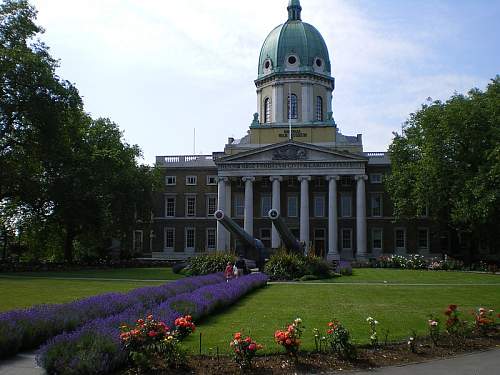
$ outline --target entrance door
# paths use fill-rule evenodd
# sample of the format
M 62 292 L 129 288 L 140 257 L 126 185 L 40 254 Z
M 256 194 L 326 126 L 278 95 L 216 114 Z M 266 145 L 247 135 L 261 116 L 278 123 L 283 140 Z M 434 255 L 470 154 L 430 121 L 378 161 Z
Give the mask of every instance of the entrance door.
M 314 230 L 314 240 L 313 245 L 314 251 L 314 255 L 324 258 L 326 254 L 326 248 L 325 229 L 323 228 L 317 228 L 315 229 Z

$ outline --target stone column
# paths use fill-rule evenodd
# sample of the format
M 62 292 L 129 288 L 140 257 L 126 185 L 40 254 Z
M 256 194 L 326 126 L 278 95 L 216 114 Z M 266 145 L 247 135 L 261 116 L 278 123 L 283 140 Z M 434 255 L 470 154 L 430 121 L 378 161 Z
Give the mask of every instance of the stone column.
M 337 180 L 339 180 L 339 176 L 327 176 L 326 179 L 329 183 L 328 206 L 328 250 L 327 259 L 328 261 L 339 260 L 340 256 L 338 249 L 338 220 L 337 197 Z
M 262 124 L 264 122 L 265 116 L 264 110 L 262 102 L 262 89 L 258 89 L 257 91 L 256 89 L 257 97 L 257 112 L 259 115 L 259 122 Z
M 333 111 L 332 110 L 332 91 L 328 90 L 327 89 L 326 106 L 326 113 Z
M 226 183 L 229 179 L 226 177 L 219 177 L 218 182 L 218 209 L 224 211 L 225 211 L 226 201 Z M 228 237 L 228 233 L 221 223 L 217 222 L 217 250 L 222 251 L 227 250 L 226 243 L 226 238 Z
M 270 176 L 270 180 L 272 183 L 272 208 L 277 210 L 281 215 L 280 202 L 280 182 L 284 179 L 280 176 Z M 273 223 L 272 228 L 272 235 L 271 240 L 272 244 L 272 248 L 276 249 L 280 247 L 281 243 L 281 239 L 278 232 Z
M 226 184 L 226 196 L 225 211 L 225 215 L 227 215 L 227 217 L 231 217 L 232 213 L 231 212 L 231 182 L 230 178 L 228 178 Z M 231 250 L 231 234 L 230 232 L 226 230 L 226 248 L 227 250 Z
M 244 200 L 245 204 L 244 211 L 244 230 L 249 234 L 253 236 L 253 181 L 255 181 L 255 177 L 243 177 L 242 179 L 245 183 L 245 195 Z
M 284 85 L 282 84 L 277 84 L 276 87 L 276 102 L 271 104 L 273 105 L 272 110 L 274 113 L 275 111 L 275 122 L 280 123 L 284 122 L 284 105 L 283 103 L 284 99 L 283 95 L 284 91 Z
M 360 260 L 365 260 L 367 257 L 367 230 L 366 207 L 366 202 L 365 181 L 368 177 L 365 175 L 356 175 L 355 180 L 357 181 L 356 206 L 356 235 L 357 251 L 356 258 Z
M 300 212 L 300 239 L 305 245 L 304 253 L 307 253 L 309 246 L 309 193 L 308 184 L 311 179 L 311 176 L 299 176 L 298 179 L 301 184 Z

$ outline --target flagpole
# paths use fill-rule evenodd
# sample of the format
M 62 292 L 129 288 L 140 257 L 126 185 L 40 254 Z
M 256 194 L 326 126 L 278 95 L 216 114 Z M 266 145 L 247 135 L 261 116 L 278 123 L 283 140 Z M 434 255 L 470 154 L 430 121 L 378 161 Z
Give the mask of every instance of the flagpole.
M 289 140 L 292 140 L 292 132 L 291 119 L 292 115 L 291 98 L 291 85 L 289 85 L 288 105 L 288 111 L 289 129 Z

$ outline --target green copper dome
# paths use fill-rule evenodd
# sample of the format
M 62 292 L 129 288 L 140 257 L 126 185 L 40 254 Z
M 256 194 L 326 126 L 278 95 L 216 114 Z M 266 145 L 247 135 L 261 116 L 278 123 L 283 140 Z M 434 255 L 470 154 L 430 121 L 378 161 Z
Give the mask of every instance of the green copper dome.
M 288 7 L 288 20 L 283 24 L 278 26 L 272 30 L 265 40 L 261 49 L 258 70 L 258 79 L 272 73 L 278 73 L 291 71 L 302 72 L 310 72 L 330 76 L 331 74 L 331 67 L 328 50 L 325 41 L 317 29 L 313 26 L 307 23 L 301 21 L 301 8 L 299 0 L 290 0 Z

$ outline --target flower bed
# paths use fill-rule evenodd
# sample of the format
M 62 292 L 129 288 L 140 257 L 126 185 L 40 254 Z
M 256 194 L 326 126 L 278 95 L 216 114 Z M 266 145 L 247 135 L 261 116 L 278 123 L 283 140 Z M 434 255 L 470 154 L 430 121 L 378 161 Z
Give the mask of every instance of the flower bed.
M 50 373 L 56 373 L 60 374 L 73 373 L 98 374 L 111 372 L 127 364 L 127 357 L 120 340 L 120 326 L 124 324 L 132 324 L 141 316 L 152 314 L 157 319 L 164 322 L 169 326 L 173 326 L 177 318 L 182 315 L 188 314 L 198 319 L 209 314 L 218 308 L 226 307 L 254 289 L 266 284 L 268 277 L 263 274 L 253 274 L 235 279 L 228 283 L 224 279 L 221 283 L 203 286 L 190 292 L 179 294 L 168 299 L 152 308 L 146 308 L 142 305 L 136 305 L 118 314 L 102 319 L 97 319 L 88 323 L 72 333 L 64 333 L 55 337 L 40 349 L 37 358 L 38 363 Z
M 221 282 L 225 280 L 222 273 L 183 279 L 159 286 L 138 288 L 127 293 L 109 293 L 78 300 L 70 303 L 60 304 L 41 305 L 26 309 L 13 310 L 0 314 L 0 359 L 12 355 L 20 351 L 35 348 L 50 338 L 64 331 L 69 332 L 86 323 L 98 318 L 102 318 L 122 312 L 132 307 L 136 308 L 141 305 L 145 310 L 169 298 L 181 293 L 189 292 L 202 286 Z

